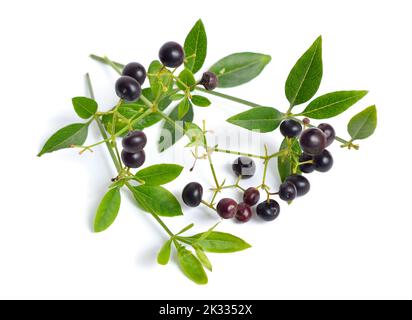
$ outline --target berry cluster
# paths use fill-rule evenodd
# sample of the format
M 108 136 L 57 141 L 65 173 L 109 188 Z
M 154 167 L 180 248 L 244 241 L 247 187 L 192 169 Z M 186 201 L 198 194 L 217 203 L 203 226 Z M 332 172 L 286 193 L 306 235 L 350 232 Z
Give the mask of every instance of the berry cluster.
M 126 167 L 131 168 L 139 168 L 144 164 L 145 160 L 145 155 L 144 148 L 147 142 L 147 138 L 144 132 L 136 130 L 137 131 L 131 131 L 122 139 L 122 143 L 123 149 L 121 153 L 121 157 L 122 161 Z

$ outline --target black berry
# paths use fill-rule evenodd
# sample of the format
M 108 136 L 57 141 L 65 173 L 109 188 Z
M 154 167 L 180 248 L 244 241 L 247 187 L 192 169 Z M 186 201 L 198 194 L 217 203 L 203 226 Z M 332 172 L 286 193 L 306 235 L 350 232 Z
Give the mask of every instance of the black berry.
M 331 154 L 328 150 L 324 150 L 321 154 L 314 157 L 315 167 L 316 170 L 320 172 L 326 172 L 330 170 L 332 168 L 333 164 L 333 158 Z
M 327 141 L 326 146 L 327 147 L 331 145 L 334 141 L 336 134 L 335 136 L 335 131 L 333 127 L 330 124 L 324 123 L 318 125 L 318 128 L 323 131 L 326 136 Z
M 238 221 L 245 222 L 249 221 L 251 219 L 252 215 L 252 210 L 250 206 L 248 204 L 244 203 L 240 203 L 239 205 L 238 203 L 237 211 L 235 217 Z
M 201 202 L 203 194 L 203 188 L 199 183 L 195 182 L 190 182 L 192 183 L 187 184 L 183 190 L 182 194 L 182 198 L 185 204 L 191 207 L 198 207 Z
M 135 62 L 131 62 L 126 65 L 123 70 L 122 75 L 129 76 L 133 78 L 142 85 L 143 85 L 144 82 L 146 78 L 146 71 L 144 67 L 144 66 L 139 63 Z
M 127 152 L 123 149 L 121 155 L 122 161 L 126 167 L 133 168 L 138 168 L 144 164 L 145 160 L 145 153 L 143 150 L 136 153 L 131 153 Z
M 310 173 L 314 171 L 315 170 L 314 157 L 305 153 L 302 153 L 299 158 L 299 162 L 305 164 L 301 164 L 299 167 L 302 172 L 306 173 Z M 311 163 L 308 161 L 312 161 L 312 163 Z M 303 163 L 305 162 L 309 162 L 307 163 Z
M 297 192 L 297 196 L 302 196 L 308 193 L 310 189 L 310 184 L 307 178 L 303 176 L 298 174 L 295 174 L 288 177 L 287 177 L 285 181 L 292 183 L 296 188 Z
M 282 122 L 280 126 L 280 130 L 283 136 L 291 138 L 296 137 L 300 135 L 302 131 L 302 125 L 298 122 L 292 119 L 287 119 Z
M 216 75 L 212 72 L 208 71 L 204 73 L 203 73 L 202 77 L 199 83 L 204 86 L 205 89 L 210 91 L 215 89 L 218 85 L 218 79 Z
M 128 76 L 121 76 L 116 82 L 115 87 L 116 93 L 118 97 L 124 100 L 131 102 L 136 100 L 140 97 L 141 91 L 141 87 L 139 82 L 133 78 Z
M 266 200 L 258 205 L 256 211 L 258 216 L 264 220 L 269 221 L 271 221 L 277 218 L 280 212 L 280 207 L 277 201 L 270 199 L 271 200 L 267 201 Z
M 142 131 L 130 131 L 122 140 L 123 151 L 124 150 L 130 153 L 136 153 L 140 151 L 145 147 L 147 142 L 147 138 L 144 132 Z
M 260 198 L 260 194 L 259 192 L 256 188 L 250 187 L 245 192 L 243 196 L 243 201 L 250 206 L 253 206 L 258 202 Z
M 232 165 L 232 168 L 234 172 L 237 176 L 240 176 L 245 179 L 249 178 L 253 176 L 256 170 L 256 166 L 253 160 L 253 159 L 246 157 L 240 157 L 236 159 Z
M 326 136 L 320 129 L 316 128 L 310 128 L 303 131 L 303 132 L 300 137 L 300 145 L 303 151 L 308 154 L 312 155 L 316 155 L 321 153 L 326 147 Z
M 295 185 L 291 182 L 286 181 L 280 185 L 279 190 L 279 198 L 285 201 L 291 201 L 295 199 L 297 195 L 297 189 Z
M 184 60 L 184 51 L 180 44 L 179 44 L 175 42 L 171 41 L 166 43 L 160 48 L 159 53 L 159 58 L 160 60 L 165 66 L 173 68 L 179 67 L 183 62 Z
M 229 219 L 234 217 L 237 211 L 238 203 L 232 199 L 228 198 L 225 198 L 220 200 L 217 206 L 217 212 L 221 218 L 225 219 Z

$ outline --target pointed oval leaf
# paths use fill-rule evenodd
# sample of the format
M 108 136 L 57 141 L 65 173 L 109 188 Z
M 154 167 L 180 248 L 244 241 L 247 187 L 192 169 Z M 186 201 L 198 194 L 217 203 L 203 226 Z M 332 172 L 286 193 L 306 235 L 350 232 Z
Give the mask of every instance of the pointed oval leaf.
M 238 53 L 232 54 L 223 58 L 214 64 L 209 70 L 216 74 L 218 79 L 218 87 L 226 88 L 229 87 L 234 87 L 248 82 L 257 77 L 270 61 L 271 57 L 267 55 L 249 52 Z
M 231 234 L 222 232 L 214 231 L 210 231 L 206 238 L 203 238 L 203 233 L 198 234 L 191 237 L 185 238 L 192 242 L 203 250 L 207 252 L 220 253 L 229 253 L 244 250 L 251 247 L 248 243 L 241 239 Z
M 377 126 L 377 113 L 376 106 L 372 105 L 356 115 L 349 121 L 348 126 L 348 131 L 352 138 L 352 140 L 364 139 L 368 137 L 373 134 Z
M 95 217 L 94 224 L 94 232 L 100 232 L 106 230 L 115 220 L 118 214 L 120 206 L 121 201 L 120 188 L 111 188 L 105 195 L 100 203 Z
M 194 105 L 201 107 L 207 107 L 211 105 L 211 103 L 209 99 L 203 96 L 197 95 L 192 95 L 191 100 Z
M 172 89 L 173 85 L 172 73 L 168 69 L 164 68 L 161 62 L 155 59 L 149 66 L 148 71 L 148 77 L 151 89 L 152 89 L 153 95 L 156 98 L 163 95 L 164 93 L 169 91 Z
M 195 251 L 196 255 L 201 263 L 202 263 L 202 265 L 210 271 L 212 271 L 212 265 L 206 254 L 200 249 L 199 248 L 195 248 Z
M 184 91 L 188 89 L 193 90 L 196 83 L 196 81 L 193 74 L 190 70 L 186 69 L 185 69 L 181 71 L 178 77 L 178 80 L 176 80 L 176 84 L 178 87 L 179 88 Z
M 291 106 L 302 104 L 312 98 L 319 88 L 323 73 L 322 56 L 322 38 L 319 36 L 311 46 L 298 60 L 290 72 L 286 81 L 285 88 L 285 94 Z
M 153 165 L 140 170 L 135 175 L 135 177 L 145 182 L 145 185 L 162 185 L 170 182 L 174 180 L 179 176 L 183 169 L 183 167 L 179 165 L 173 164 L 159 164 L 157 165 Z
M 185 67 L 195 73 L 201 69 L 205 60 L 207 52 L 207 38 L 205 29 L 202 21 L 199 19 L 193 27 L 187 36 L 184 43 L 185 61 Z
M 191 280 L 198 284 L 207 284 L 208 278 L 206 273 L 202 265 L 198 259 L 193 255 L 193 253 L 188 250 L 184 247 L 180 247 L 178 251 L 178 262 L 181 269 L 184 274 Z
M 162 265 L 166 265 L 169 262 L 171 253 L 171 247 L 172 239 L 168 239 L 170 240 L 166 241 L 160 250 L 157 257 L 157 262 Z
M 369 91 L 336 91 L 338 92 L 333 92 L 320 96 L 309 103 L 309 104 L 301 114 L 302 115 L 310 118 L 317 119 L 324 119 L 333 117 L 339 115 L 345 111 L 366 95 Z
M 271 107 L 257 107 L 249 110 L 236 115 L 226 120 L 231 123 L 246 129 L 259 131 L 263 133 L 267 132 L 271 132 L 277 128 L 284 117 L 284 115 L 276 109 Z
M 95 100 L 85 97 L 74 97 L 73 99 L 72 97 L 72 102 L 74 109 L 78 116 L 84 119 L 88 119 L 94 115 L 97 112 L 98 106 Z
M 291 150 L 296 154 L 289 154 L 282 156 L 278 157 L 278 171 L 282 182 L 284 182 L 286 178 L 292 174 L 293 174 L 293 168 L 294 164 L 293 157 L 298 158 L 302 151 L 300 147 L 299 142 L 296 138 L 293 139 L 288 142 L 288 138 L 285 138 L 282 142 L 281 147 L 280 145 L 279 151 L 281 151 L 289 148 L 289 143 L 291 147 Z M 296 173 L 300 173 L 300 172 L 299 168 Z
M 186 115 L 190 108 L 192 108 L 192 104 L 191 103 L 187 97 L 185 97 L 178 105 L 178 119 L 181 120 Z

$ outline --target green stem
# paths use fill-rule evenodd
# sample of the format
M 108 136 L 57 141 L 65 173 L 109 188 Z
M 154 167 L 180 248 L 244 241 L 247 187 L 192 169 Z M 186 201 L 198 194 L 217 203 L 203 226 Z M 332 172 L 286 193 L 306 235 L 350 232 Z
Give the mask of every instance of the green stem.
M 122 73 L 122 68 L 119 68 L 115 63 L 111 61 L 108 57 L 104 56 L 103 58 L 106 62 L 106 64 L 110 65 L 120 76 Z
M 88 56 L 93 60 L 106 64 L 111 65 L 105 58 L 105 57 L 100 56 L 92 54 Z M 124 68 L 124 64 L 118 63 L 120 62 L 111 61 L 116 67 L 122 69 Z
M 210 148 L 210 149 L 217 152 L 226 153 L 237 155 L 239 155 L 251 157 L 262 159 L 266 159 L 266 157 L 265 156 L 253 154 L 236 151 L 229 150 L 225 149 L 222 149 L 215 147 Z
M 253 108 L 256 107 L 261 107 L 261 105 L 242 99 L 229 95 L 225 94 L 215 91 L 209 91 L 198 86 L 194 89 L 211 95 L 213 95 L 219 97 L 248 106 Z
M 130 126 L 133 127 L 133 125 L 147 116 L 152 113 L 152 110 L 150 109 L 148 109 L 141 115 L 132 121 L 131 120 Z M 126 126 L 114 135 L 117 137 L 120 136 L 127 132 L 129 130 L 128 126 Z

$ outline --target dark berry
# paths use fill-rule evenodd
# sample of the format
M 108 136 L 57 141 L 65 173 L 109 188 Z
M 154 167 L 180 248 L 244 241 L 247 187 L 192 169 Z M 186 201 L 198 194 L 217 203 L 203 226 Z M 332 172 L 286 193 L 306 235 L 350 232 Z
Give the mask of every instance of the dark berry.
M 145 160 L 145 153 L 143 150 L 136 153 L 131 153 L 127 152 L 123 149 L 121 155 L 122 161 L 126 167 L 133 168 L 138 168 L 144 164 Z
M 215 89 L 218 85 L 218 79 L 216 75 L 212 72 L 209 71 L 205 72 L 204 72 L 201 79 L 199 83 L 204 86 L 205 89 L 210 91 Z
M 292 183 L 296 188 L 297 192 L 297 196 L 302 196 L 308 193 L 310 189 L 310 184 L 307 178 L 303 176 L 298 174 L 295 174 L 288 177 L 287 177 L 285 181 Z
M 302 131 L 302 125 L 298 122 L 292 119 L 287 119 L 282 122 L 280 126 L 280 130 L 283 136 L 291 138 L 296 137 L 300 135 Z
M 196 182 L 192 182 L 188 184 L 187 184 L 183 190 L 182 194 L 182 198 L 185 204 L 191 207 L 198 207 L 201 202 L 203 194 L 203 186 Z
M 165 66 L 173 68 L 179 67 L 183 62 L 184 60 L 184 51 L 180 44 L 179 44 L 175 42 L 171 41 L 166 43 L 160 48 L 159 53 L 159 58 L 160 60 Z
M 310 173 L 314 171 L 315 170 L 314 157 L 305 153 L 302 153 L 299 158 L 299 162 L 305 164 L 301 164 L 299 167 L 302 172 L 306 173 Z M 312 163 L 310 163 L 308 161 L 312 161 Z M 306 162 L 308 162 L 308 163 L 303 163 Z
M 240 203 L 239 205 L 238 203 L 237 211 L 235 217 L 238 221 L 245 222 L 249 221 L 252 216 L 252 210 L 250 206 L 248 204 L 244 203 Z
M 253 159 L 246 157 L 240 157 L 236 159 L 232 165 L 232 168 L 234 172 L 237 176 L 240 176 L 245 179 L 252 177 L 254 175 L 256 168 L 256 166 L 253 160 Z
M 143 85 L 144 82 L 146 78 L 146 71 L 144 67 L 144 66 L 139 63 L 135 62 L 131 62 L 126 65 L 123 70 L 122 75 L 129 76 L 133 78 L 142 85 Z
M 286 181 L 282 183 L 279 188 L 279 198 L 285 201 L 291 201 L 295 199 L 297 195 L 297 189 L 295 185 L 291 182 Z
M 308 154 L 312 155 L 316 155 L 319 154 L 325 149 L 326 145 L 326 136 L 320 129 L 316 128 L 311 128 L 304 130 L 300 137 L 300 145 L 303 151 Z
M 335 131 L 333 127 L 330 124 L 324 123 L 318 125 L 318 128 L 323 131 L 326 136 L 327 141 L 326 146 L 327 147 L 331 145 L 334 141 L 335 137 Z
M 305 126 L 306 124 L 306 126 L 310 124 L 310 119 L 308 118 L 304 118 L 302 121 Z
M 258 205 L 256 211 L 258 216 L 264 220 L 269 221 L 271 221 L 277 218 L 280 212 L 280 207 L 277 201 L 270 199 L 271 200 L 267 201 L 266 200 Z
M 260 194 L 258 190 L 256 188 L 250 187 L 244 193 L 243 197 L 243 201 L 247 204 L 251 206 L 253 206 L 258 202 L 260 198 Z
M 236 214 L 238 205 L 237 202 L 232 199 L 228 198 L 224 198 L 219 201 L 219 202 L 216 209 L 219 216 L 225 219 L 233 218 Z
M 315 167 L 316 170 L 320 172 L 326 172 L 330 170 L 332 168 L 333 164 L 333 158 L 331 154 L 328 150 L 324 150 L 321 154 L 314 157 Z
M 118 97 L 124 100 L 131 102 L 136 100 L 140 97 L 141 91 L 141 87 L 139 82 L 133 78 L 129 76 L 121 76 L 116 82 L 115 87 L 116 93 Z
M 147 142 L 147 138 L 144 132 L 142 131 L 131 131 L 122 139 L 122 143 L 123 149 L 127 152 L 132 153 L 136 153 L 140 151 L 145 147 Z

